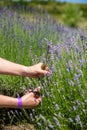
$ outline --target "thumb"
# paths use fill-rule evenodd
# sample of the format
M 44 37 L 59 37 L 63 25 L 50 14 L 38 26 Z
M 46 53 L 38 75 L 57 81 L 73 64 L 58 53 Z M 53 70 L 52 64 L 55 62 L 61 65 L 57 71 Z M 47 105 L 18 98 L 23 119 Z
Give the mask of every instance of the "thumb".
M 49 72 L 45 70 L 41 70 L 41 73 L 45 75 L 49 73 Z
M 44 76 L 47 74 L 50 74 L 50 71 L 46 70 L 41 70 L 41 73 L 45 75 Z
M 41 103 L 42 99 L 42 97 L 40 96 L 37 98 L 35 98 L 35 101 L 37 105 Z

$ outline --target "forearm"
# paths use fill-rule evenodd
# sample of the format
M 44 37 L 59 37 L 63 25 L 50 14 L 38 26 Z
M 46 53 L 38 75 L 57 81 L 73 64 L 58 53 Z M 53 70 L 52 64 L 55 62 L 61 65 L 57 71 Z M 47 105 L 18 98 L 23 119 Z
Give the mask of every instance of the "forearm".
M 9 61 L 2 58 L 0 58 L 0 74 L 5 74 L 14 75 L 21 76 L 25 76 L 26 71 L 27 67 L 23 65 L 17 64 Z
M 8 96 L 0 95 L 0 108 L 4 107 L 9 108 L 17 108 L 18 102 L 17 98 L 10 97 Z

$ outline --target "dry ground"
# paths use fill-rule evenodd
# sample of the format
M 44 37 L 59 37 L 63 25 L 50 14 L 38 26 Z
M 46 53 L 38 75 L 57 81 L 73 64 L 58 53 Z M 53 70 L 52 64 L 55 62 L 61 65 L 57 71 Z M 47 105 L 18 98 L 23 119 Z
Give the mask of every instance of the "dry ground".
M 7 126 L 3 126 L 2 129 L 0 129 L 1 130 L 35 130 L 34 126 L 30 124 L 27 124 L 23 125 L 25 124 L 21 125 L 23 124 L 16 126 L 17 125 Z

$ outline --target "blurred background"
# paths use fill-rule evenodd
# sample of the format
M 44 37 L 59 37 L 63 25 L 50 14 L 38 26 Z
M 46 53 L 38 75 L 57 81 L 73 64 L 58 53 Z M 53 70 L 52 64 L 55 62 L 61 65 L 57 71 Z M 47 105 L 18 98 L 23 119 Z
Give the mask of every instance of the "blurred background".
M 0 8 L 4 7 L 2 6 L 10 8 L 19 4 L 23 6 L 25 10 L 22 10 L 21 13 L 23 15 L 25 15 L 24 13 L 26 10 L 26 17 L 28 16 L 28 12 L 27 14 L 26 8 L 33 8 L 37 10 L 38 12 L 38 13 L 42 10 L 46 12 L 46 10 L 49 15 L 50 18 L 51 16 L 53 20 L 54 19 L 58 22 L 70 27 L 75 27 L 86 28 L 87 26 L 87 12 L 86 14 L 87 10 L 87 0 L 41 0 L 43 1 L 37 0 L 0 0 Z

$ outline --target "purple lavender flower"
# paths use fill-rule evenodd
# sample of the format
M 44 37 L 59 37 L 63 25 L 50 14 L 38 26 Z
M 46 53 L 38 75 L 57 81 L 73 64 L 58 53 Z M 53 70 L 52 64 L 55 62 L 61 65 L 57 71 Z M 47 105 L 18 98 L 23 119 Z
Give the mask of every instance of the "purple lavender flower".
M 73 120 L 70 116 L 69 121 L 73 123 Z
M 59 110 L 60 109 L 58 104 L 55 104 L 56 111 L 57 110 Z
M 53 117 L 54 121 L 57 126 L 60 126 L 60 124 L 57 118 L 55 117 Z
M 73 70 L 72 60 L 69 60 L 67 65 L 67 69 L 69 72 Z
M 45 122 L 46 122 L 46 119 L 45 118 L 41 113 L 40 116 L 39 116 L 42 121 Z
M 53 42 L 49 41 L 47 43 L 47 55 L 49 53 L 52 47 L 52 43 Z
M 77 106 L 73 106 L 74 111 L 78 110 L 77 109 Z
M 78 124 L 80 121 L 80 115 L 76 115 L 76 118 L 75 119 Z
M 82 67 L 84 67 L 85 61 L 84 59 L 80 59 L 79 61 L 79 65 Z
M 34 114 L 30 113 L 30 118 L 33 119 L 33 115 Z
M 39 126 L 43 126 L 42 125 L 40 122 L 37 122 L 38 127 Z

